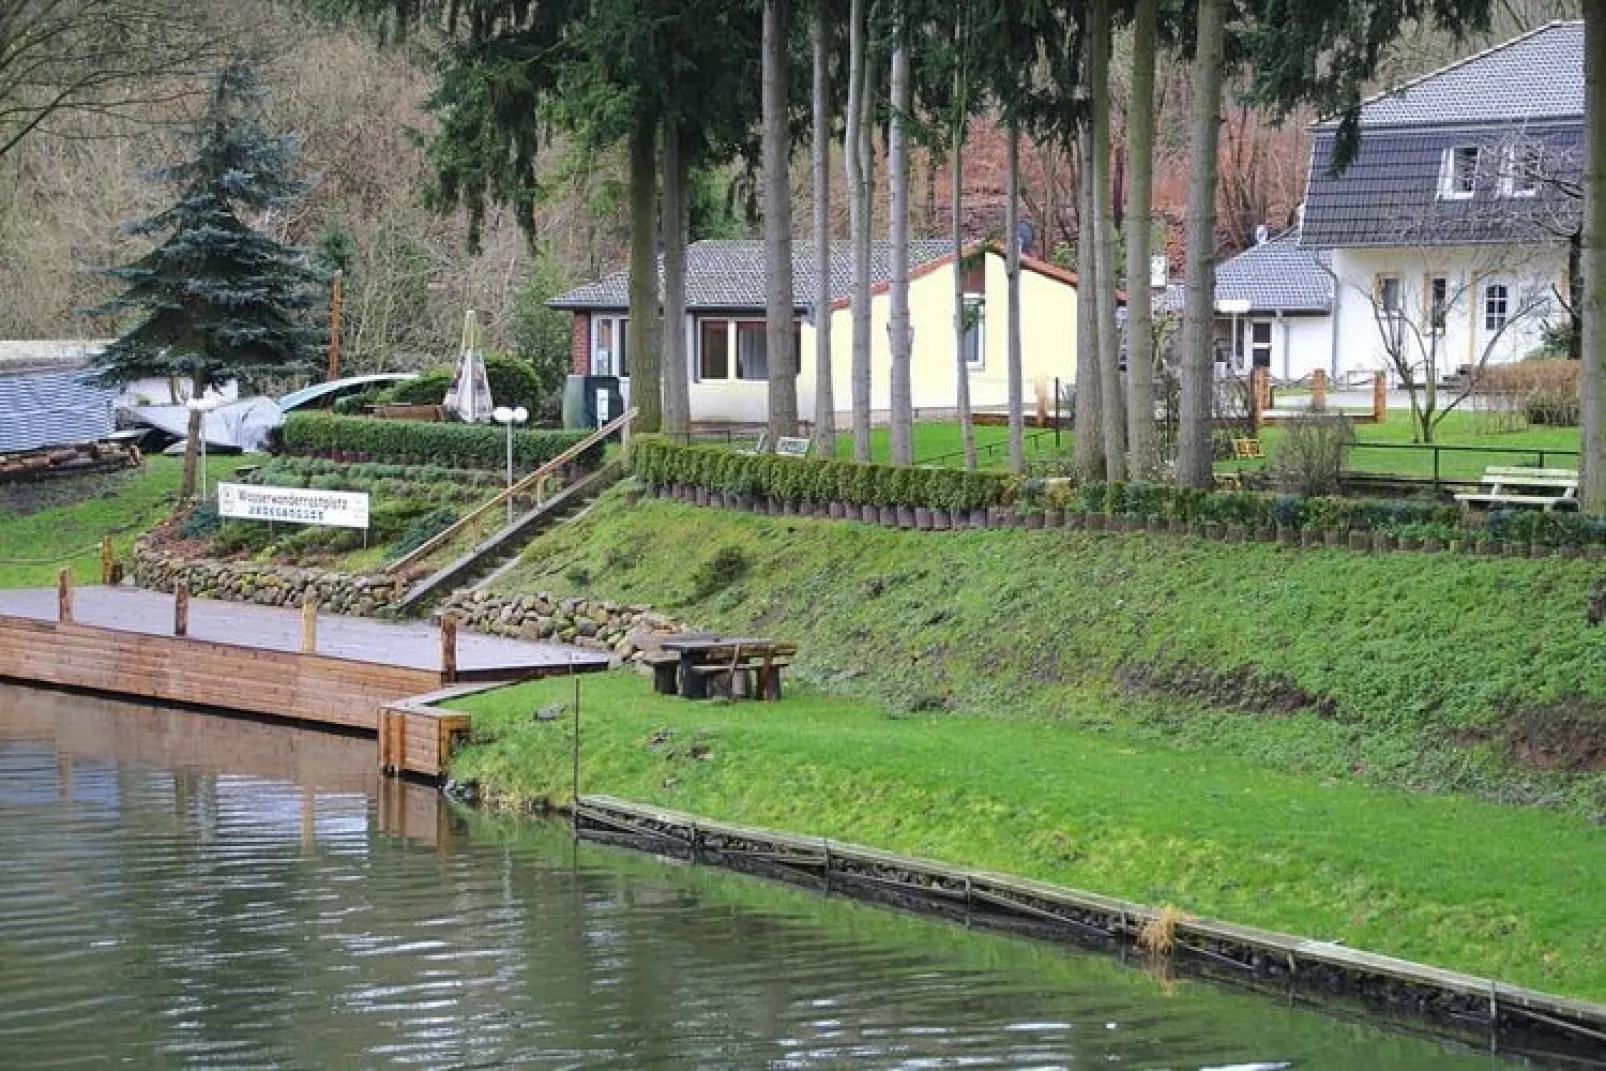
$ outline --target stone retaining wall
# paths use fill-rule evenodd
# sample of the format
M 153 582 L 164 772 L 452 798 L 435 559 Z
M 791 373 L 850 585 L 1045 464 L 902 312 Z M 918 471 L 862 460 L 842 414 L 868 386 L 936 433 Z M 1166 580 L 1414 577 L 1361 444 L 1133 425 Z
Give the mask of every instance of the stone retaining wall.
M 656 641 L 667 635 L 686 631 L 686 626 L 644 605 L 627 605 L 605 600 L 566 598 L 545 594 L 503 594 L 467 589 L 454 593 L 437 614 L 455 613 L 467 629 L 525 639 L 546 639 L 610 653 L 621 660 L 631 660 L 644 651 L 656 649 Z
M 134 580 L 139 587 L 168 592 L 181 580 L 187 583 L 192 596 L 269 605 L 299 607 L 309 591 L 326 612 L 358 616 L 378 616 L 396 603 L 407 588 L 403 579 L 379 574 L 350 574 L 333 571 L 249 562 L 224 562 L 207 559 L 189 559 L 151 547 L 142 540 L 134 550 Z

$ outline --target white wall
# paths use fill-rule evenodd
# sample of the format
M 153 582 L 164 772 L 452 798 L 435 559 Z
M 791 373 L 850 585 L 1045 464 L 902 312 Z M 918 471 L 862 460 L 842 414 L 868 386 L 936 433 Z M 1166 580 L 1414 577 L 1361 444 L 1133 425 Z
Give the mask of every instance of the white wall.
M 1451 375 L 1461 366 L 1478 364 L 1486 352 L 1489 365 L 1522 359 L 1541 344 L 1544 325 L 1561 323 L 1567 314 L 1555 299 L 1553 288 L 1566 292 L 1566 252 L 1564 247 L 1490 247 L 1421 247 L 1378 249 L 1339 249 L 1334 251 L 1336 330 L 1338 337 L 1337 374 L 1371 373 L 1390 365 L 1373 297 L 1380 274 L 1399 276 L 1404 309 L 1406 352 L 1413 365 L 1424 366 L 1432 354 L 1438 376 Z M 1432 276 L 1446 277 L 1448 298 L 1444 329 L 1436 345 L 1427 341 L 1426 282 Z M 1485 322 L 1486 291 L 1491 282 L 1507 285 L 1509 324 L 1503 332 L 1490 331 Z
M 1270 371 L 1274 380 L 1298 380 L 1309 376 L 1318 369 L 1329 370 L 1332 344 L 1332 317 L 1328 315 L 1285 315 L 1279 318 L 1274 314 L 1255 314 L 1236 317 L 1217 317 L 1216 335 L 1226 351 L 1236 323 L 1243 362 L 1238 374 L 1247 374 L 1251 361 L 1254 323 L 1270 324 L 1272 345 Z

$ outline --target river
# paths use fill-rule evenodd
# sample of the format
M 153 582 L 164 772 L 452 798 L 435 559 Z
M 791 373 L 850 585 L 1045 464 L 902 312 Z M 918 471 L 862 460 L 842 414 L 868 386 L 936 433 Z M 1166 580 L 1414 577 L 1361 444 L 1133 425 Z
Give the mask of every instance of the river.
M 430 789 L 379 779 L 371 740 L 0 685 L 0 1065 L 10 1068 L 94 1066 L 108 1061 L 134 1067 L 832 1067 L 1023 1066 L 1443 1068 L 1511 1066 L 1466 1044 L 1388 1030 L 1364 1020 L 1122 965 L 1111 957 L 994 935 L 602 846 L 575 844 L 561 824 L 480 816 L 444 802 Z

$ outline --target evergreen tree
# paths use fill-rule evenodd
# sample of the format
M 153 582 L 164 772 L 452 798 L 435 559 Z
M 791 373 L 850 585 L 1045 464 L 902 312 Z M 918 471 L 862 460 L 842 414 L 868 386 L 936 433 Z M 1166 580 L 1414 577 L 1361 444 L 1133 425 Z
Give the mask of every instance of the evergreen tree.
M 179 198 L 170 208 L 126 227 L 132 235 L 168 235 L 160 245 L 131 264 L 102 271 L 126 284 L 127 290 L 91 313 L 95 315 L 143 314 L 97 357 L 99 382 L 116 385 L 147 377 L 183 377 L 192 383 L 195 397 L 232 378 L 303 373 L 313 367 L 315 335 L 295 313 L 311 304 L 315 276 L 299 249 L 285 245 L 252 226 L 242 215 L 267 212 L 290 204 L 305 192 L 308 184 L 294 175 L 298 146 L 294 137 L 268 135 L 260 125 L 262 93 L 252 68 L 235 62 L 215 76 L 207 108 L 190 133 L 196 151 L 192 157 L 158 173 L 157 178 L 180 189 Z M 181 496 L 193 495 L 200 413 L 191 413 Z

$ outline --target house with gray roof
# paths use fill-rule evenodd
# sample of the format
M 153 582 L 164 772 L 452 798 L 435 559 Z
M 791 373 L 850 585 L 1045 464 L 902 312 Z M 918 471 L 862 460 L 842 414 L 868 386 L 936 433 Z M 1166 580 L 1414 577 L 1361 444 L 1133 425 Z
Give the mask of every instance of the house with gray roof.
M 1331 315 L 1326 338 L 1310 330 L 1287 359 L 1289 370 L 1325 368 L 1338 379 L 1387 372 L 1392 381 L 1437 379 L 1528 356 L 1542 345 L 1547 327 L 1560 327 L 1568 319 L 1569 246 L 1580 230 L 1584 96 L 1582 23 L 1555 22 L 1376 96 L 1361 105 L 1359 150 L 1343 169 L 1336 169 L 1340 124 L 1333 118 L 1314 127 L 1310 175 L 1297 248 L 1321 263 L 1329 277 Z M 1276 269 L 1268 262 L 1256 275 L 1265 281 Z
M 960 363 L 954 328 L 956 283 L 961 287 L 966 325 L 963 364 L 976 410 L 1005 406 L 1008 388 L 1005 362 L 1006 288 L 1002 254 L 996 247 L 978 242 L 956 261 L 948 240 L 918 240 L 908 243 L 912 337 L 911 377 L 915 409 L 936 414 L 954 410 Z M 768 364 L 765 319 L 766 260 L 762 241 L 708 239 L 687 246 L 685 343 L 693 421 L 707 423 L 762 423 L 766 417 Z M 1052 391 L 1054 378 L 1075 379 L 1076 276 L 1048 262 L 1022 257 L 1023 366 L 1028 390 Z M 620 377 L 628 395 L 629 272 L 622 269 L 562 294 L 547 304 L 573 313 L 572 374 L 579 377 Z M 833 300 L 829 325 L 833 350 L 832 391 L 841 422 L 847 422 L 850 404 L 852 251 L 845 242 L 835 248 L 826 266 Z M 813 413 L 815 390 L 813 302 L 819 271 L 811 242 L 796 241 L 792 257 L 800 413 Z M 891 243 L 872 243 L 871 411 L 874 419 L 884 418 L 890 407 L 889 285 L 892 272 Z
M 1217 352 L 1231 362 L 1235 374 L 1246 374 L 1250 367 L 1267 367 L 1273 377 L 1285 381 L 1305 378 L 1318 368 L 1328 368 L 1332 339 L 1331 320 L 1334 290 L 1330 251 L 1307 249 L 1300 244 L 1300 231 L 1297 227 L 1275 236 L 1264 237 L 1259 243 L 1216 267 Z

